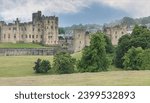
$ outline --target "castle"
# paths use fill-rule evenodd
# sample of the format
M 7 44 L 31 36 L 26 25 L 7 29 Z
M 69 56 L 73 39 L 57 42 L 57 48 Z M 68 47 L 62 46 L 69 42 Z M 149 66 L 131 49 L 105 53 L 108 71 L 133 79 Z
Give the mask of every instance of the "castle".
M 57 45 L 58 43 L 58 17 L 52 16 L 46 16 L 42 15 L 41 11 L 36 12 L 38 13 L 33 13 L 32 16 L 32 20 L 31 22 L 21 23 L 20 22 L 18 18 L 16 19 L 14 23 L 11 23 L 7 24 L 3 21 L 0 21 L 0 42 L 8 42 L 15 43 L 19 42 L 32 43 L 30 42 L 37 43 L 41 43 L 45 45 Z
M 103 32 L 109 37 L 112 43 L 112 45 L 118 45 L 118 42 L 120 38 L 124 35 L 131 34 L 132 32 L 132 30 L 133 28 L 127 26 L 119 25 L 115 25 L 117 26 L 109 27 L 105 27 L 103 28 Z

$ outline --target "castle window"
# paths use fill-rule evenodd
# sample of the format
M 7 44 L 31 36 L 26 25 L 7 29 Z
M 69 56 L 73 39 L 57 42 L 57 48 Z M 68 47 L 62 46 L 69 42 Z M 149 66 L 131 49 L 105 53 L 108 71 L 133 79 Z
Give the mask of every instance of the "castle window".
M 11 30 L 11 28 L 8 29 Z
M 40 32 L 40 29 L 38 29 L 38 32 Z
M 15 27 L 13 27 L 13 30 L 17 30 L 17 28 Z
M 38 38 L 38 35 L 36 35 L 36 38 Z
M 32 35 L 32 38 L 34 38 L 34 35 Z
M 26 32 L 26 27 L 24 29 Z
M 47 29 L 49 29 L 48 26 Z
M 16 38 L 16 34 L 14 34 L 14 38 Z
M 34 32 L 34 27 L 33 30 Z
M 117 34 L 117 31 L 114 33 Z
M 26 35 L 26 38 L 28 38 L 28 35 Z
M 48 36 L 49 39 L 54 38 L 52 36 Z
M 117 39 L 117 36 L 114 37 Z
M 51 26 L 51 29 L 53 29 L 53 26 Z
M 124 32 L 121 33 L 124 34 Z
M 43 37 L 43 35 L 41 35 L 41 40 Z
M 83 41 L 80 41 L 80 45 L 82 42 Z
M 8 34 L 8 38 L 10 38 L 10 34 Z
M 31 38 L 31 35 L 29 35 L 29 38 Z
M 23 35 L 20 36 L 23 38 Z

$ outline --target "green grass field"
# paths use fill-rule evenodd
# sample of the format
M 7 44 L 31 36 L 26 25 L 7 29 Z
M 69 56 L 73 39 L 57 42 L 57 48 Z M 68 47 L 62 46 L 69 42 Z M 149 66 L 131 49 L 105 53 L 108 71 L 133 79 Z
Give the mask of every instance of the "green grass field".
M 95 85 L 93 86 L 100 85 L 132 85 L 136 86 L 137 85 L 150 86 L 150 71 L 124 71 L 119 69 L 112 66 L 111 65 L 108 72 L 90 73 L 77 73 L 65 75 L 53 75 L 49 73 L 45 75 L 39 74 L 35 74 L 33 70 L 34 62 L 39 58 L 49 60 L 50 60 L 52 64 L 53 56 L 0 56 L 0 85 L 45 85 L 90 85 Z M 74 53 L 76 54 L 71 55 L 77 59 L 78 59 L 81 57 L 81 53 Z
M 43 46 L 38 44 L 28 43 L 0 43 L 0 48 L 46 48 Z

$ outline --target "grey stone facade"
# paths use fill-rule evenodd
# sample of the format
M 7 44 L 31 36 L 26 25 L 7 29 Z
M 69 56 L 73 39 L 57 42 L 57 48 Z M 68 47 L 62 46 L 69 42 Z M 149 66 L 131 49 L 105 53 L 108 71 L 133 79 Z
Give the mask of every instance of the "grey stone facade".
M 13 42 L 11 43 L 22 42 L 28 43 L 32 42 L 41 43 L 47 45 L 57 45 L 58 43 L 58 17 L 52 16 L 46 16 L 42 15 L 41 11 L 36 12 L 38 13 L 33 13 L 32 16 L 32 20 L 31 22 L 21 23 L 20 22 L 18 18 L 17 18 L 15 22 L 13 23 L 6 24 L 4 21 L 0 21 L 0 42 Z

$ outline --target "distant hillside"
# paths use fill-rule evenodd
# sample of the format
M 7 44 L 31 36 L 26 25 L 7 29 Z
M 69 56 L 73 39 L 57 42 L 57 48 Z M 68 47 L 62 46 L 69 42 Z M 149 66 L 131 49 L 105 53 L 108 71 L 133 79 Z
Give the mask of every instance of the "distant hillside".
M 91 32 L 94 32 L 102 30 L 103 25 L 102 27 L 102 25 L 94 24 L 84 24 L 86 25 L 81 24 L 77 25 L 75 24 L 69 27 L 60 27 L 59 30 L 59 34 L 64 34 L 64 32 L 67 33 L 71 31 L 69 30 L 80 29 L 84 29 Z
M 108 24 L 105 25 L 109 26 L 120 25 L 128 25 L 129 26 L 137 24 L 140 25 L 138 24 L 142 25 L 146 25 L 150 24 L 150 15 L 149 17 L 137 18 L 136 19 L 129 17 L 125 17 L 120 20 L 117 20 Z

